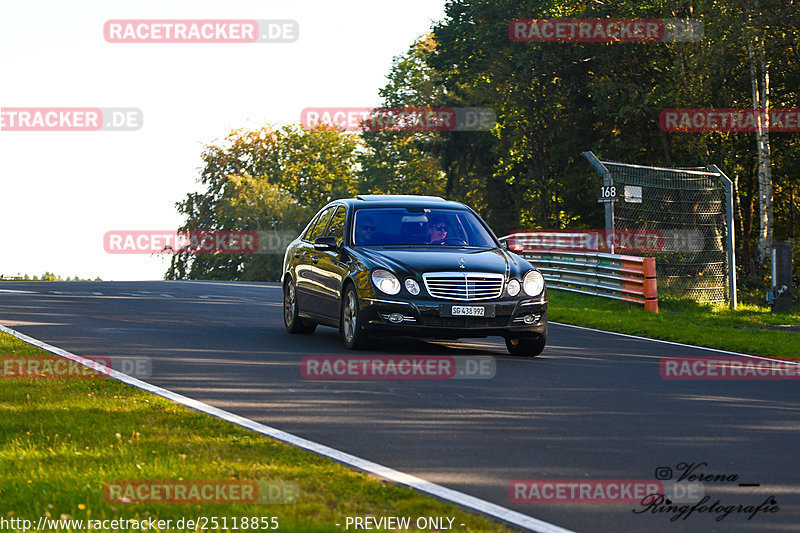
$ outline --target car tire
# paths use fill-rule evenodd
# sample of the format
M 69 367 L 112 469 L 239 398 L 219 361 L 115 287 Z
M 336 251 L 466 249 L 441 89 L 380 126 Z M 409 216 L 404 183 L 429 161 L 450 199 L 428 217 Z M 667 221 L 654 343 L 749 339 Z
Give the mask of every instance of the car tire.
M 507 348 L 510 355 L 515 356 L 535 357 L 541 354 L 546 345 L 547 329 L 540 335 L 524 337 L 509 337 L 505 339 Z
M 359 307 L 357 294 L 355 289 L 352 285 L 348 285 L 343 297 L 341 311 L 340 330 L 343 342 L 346 348 L 351 350 L 355 350 L 363 348 L 367 345 L 368 340 L 368 336 L 362 329 L 358 311 Z
M 299 307 L 297 304 L 295 286 L 293 281 L 289 279 L 284 286 L 283 296 L 284 322 L 287 332 L 291 334 L 310 334 L 314 332 L 317 324 L 305 322 L 299 318 Z

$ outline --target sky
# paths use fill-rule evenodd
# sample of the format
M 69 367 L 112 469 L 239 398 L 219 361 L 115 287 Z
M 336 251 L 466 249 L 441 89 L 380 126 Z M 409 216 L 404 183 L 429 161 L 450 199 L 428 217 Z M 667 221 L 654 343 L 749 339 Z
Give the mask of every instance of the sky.
M 102 242 L 105 232 L 118 230 L 175 230 L 183 221 L 174 204 L 197 189 L 203 146 L 224 138 L 233 128 L 299 123 L 301 110 L 308 107 L 370 107 L 380 105 L 378 90 L 385 85 L 393 57 L 405 53 L 416 38 L 429 31 L 433 23 L 443 18 L 445 0 L 386 0 L 210 1 L 49 1 L 0 3 L 0 111 L 16 108 L 134 108 L 141 111 L 142 127 L 131 131 L 9 131 L 8 118 L 0 131 L 0 274 L 8 276 L 19 274 L 40 275 L 46 271 L 62 276 L 110 280 L 162 280 L 170 257 L 106 253 Z M 296 41 L 281 43 L 107 43 L 102 29 L 108 20 L 183 20 L 234 19 L 295 21 L 300 32 Z

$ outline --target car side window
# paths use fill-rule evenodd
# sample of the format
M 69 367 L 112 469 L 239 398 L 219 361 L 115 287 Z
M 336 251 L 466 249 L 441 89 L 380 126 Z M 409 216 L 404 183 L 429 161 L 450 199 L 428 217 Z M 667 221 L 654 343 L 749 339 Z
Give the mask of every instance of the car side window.
M 315 223 L 318 218 L 319 213 L 313 217 L 304 231 L 301 236 L 302 241 L 307 241 L 309 240 L 309 236 L 313 230 L 315 225 Z
M 341 244 L 344 236 L 345 221 L 347 212 L 345 206 L 339 206 L 333 216 L 331 222 L 325 235 L 334 237 L 337 239 L 337 243 Z
M 306 239 L 312 242 L 319 237 L 323 236 L 323 233 L 333 213 L 335 206 L 331 206 L 323 211 L 318 218 L 316 223 L 313 228 L 309 233 Z

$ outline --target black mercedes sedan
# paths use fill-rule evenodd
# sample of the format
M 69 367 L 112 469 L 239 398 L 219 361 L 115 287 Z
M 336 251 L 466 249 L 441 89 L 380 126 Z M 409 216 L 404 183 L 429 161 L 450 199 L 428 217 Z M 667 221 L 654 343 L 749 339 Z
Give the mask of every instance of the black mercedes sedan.
M 431 196 L 361 195 L 355 198 L 332 201 L 317 213 L 298 238 L 289 244 L 285 253 L 282 277 L 285 327 L 289 333 L 312 333 L 318 324 L 339 328 L 345 346 L 350 349 L 362 348 L 369 338 L 397 335 L 431 338 L 448 338 L 502 336 L 511 355 L 536 356 L 545 348 L 547 333 L 547 294 L 543 276 L 527 261 L 504 248 L 488 226 L 475 211 L 463 204 Z

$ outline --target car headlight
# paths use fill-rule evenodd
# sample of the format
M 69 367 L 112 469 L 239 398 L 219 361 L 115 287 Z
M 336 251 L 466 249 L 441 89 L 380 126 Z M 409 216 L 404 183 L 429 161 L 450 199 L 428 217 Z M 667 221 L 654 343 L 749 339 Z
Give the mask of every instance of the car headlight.
M 373 282 L 378 289 L 383 292 L 390 295 L 395 295 L 400 291 L 401 285 L 396 276 L 387 270 L 374 270 L 371 276 Z
M 519 281 L 515 279 L 511 279 L 508 283 L 507 287 L 507 291 L 510 296 L 516 296 L 520 291 L 520 285 Z
M 538 296 L 543 291 L 545 284 L 544 278 L 540 272 L 531 269 L 524 277 L 523 282 L 523 288 L 526 294 L 530 296 Z
M 413 295 L 416 295 L 420 293 L 420 287 L 418 283 L 413 279 L 410 278 L 405 280 L 405 287 L 408 292 Z

